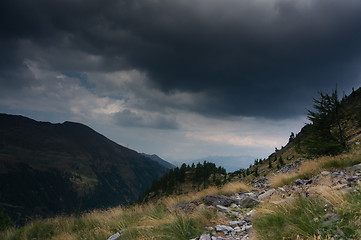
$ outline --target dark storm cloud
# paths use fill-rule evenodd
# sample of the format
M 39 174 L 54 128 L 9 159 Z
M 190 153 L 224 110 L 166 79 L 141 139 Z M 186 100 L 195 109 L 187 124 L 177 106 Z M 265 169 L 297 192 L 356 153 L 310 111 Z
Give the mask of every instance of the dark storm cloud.
M 287 0 L 256 1 L 252 0 L 235 0 L 219 1 L 211 0 L 181 1 L 174 0 L 130 1 L 61 0 L 55 1 L 39 0 L 27 1 L 2 1 L 0 11 L 1 37 L 6 44 L 3 56 L 9 57 L 9 63 L 2 57 L 0 69 L 3 73 L 10 69 L 20 69 L 26 59 L 33 60 L 54 71 L 94 71 L 101 72 L 136 69 L 146 73 L 154 85 L 166 93 L 177 91 L 204 93 L 208 98 L 207 104 L 199 104 L 192 110 L 211 115 L 234 115 L 261 116 L 275 118 L 303 114 L 312 95 L 317 91 L 332 88 L 337 82 L 340 88 L 349 88 L 359 83 L 361 56 L 361 2 L 354 0 L 311 0 L 307 1 Z M 7 78 L 11 81 L 25 82 L 15 75 Z

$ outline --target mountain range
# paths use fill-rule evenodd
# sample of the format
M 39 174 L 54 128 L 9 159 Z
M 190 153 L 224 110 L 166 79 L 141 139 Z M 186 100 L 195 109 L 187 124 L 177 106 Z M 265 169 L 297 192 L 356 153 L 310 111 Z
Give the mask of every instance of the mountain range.
M 150 157 L 120 145 L 110 140 L 83 124 L 72 122 L 57 123 L 39 122 L 25 117 L 5 114 L 0 114 L 0 212 L 10 217 L 14 223 L 21 224 L 36 217 L 46 217 L 64 213 L 77 213 L 96 208 L 103 208 L 135 202 L 151 183 L 155 179 L 161 177 L 173 165 L 167 165 L 165 161 L 154 160 Z

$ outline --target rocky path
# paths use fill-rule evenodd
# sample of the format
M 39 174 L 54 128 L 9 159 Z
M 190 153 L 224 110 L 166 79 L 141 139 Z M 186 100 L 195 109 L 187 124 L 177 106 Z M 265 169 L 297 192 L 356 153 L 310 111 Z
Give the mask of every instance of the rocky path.
M 260 178 L 252 184 L 258 189 L 251 192 L 243 193 L 236 193 L 232 196 L 212 195 L 205 196 L 204 203 L 206 207 L 215 209 L 219 215 L 218 222 L 212 226 L 207 226 L 204 233 L 199 237 L 192 240 L 242 240 L 249 239 L 252 232 L 252 216 L 256 210 L 252 210 L 253 207 L 262 202 L 266 201 L 275 204 L 280 204 L 286 201 L 289 201 L 300 195 L 317 197 L 320 193 L 320 189 L 348 192 L 354 191 L 355 187 L 360 189 L 361 183 L 361 164 L 359 164 L 339 172 L 331 172 L 325 171 L 318 175 L 310 179 L 296 179 L 293 184 L 271 189 L 267 183 L 267 178 Z M 324 218 L 325 224 L 331 221 L 340 221 L 339 217 L 335 214 L 326 212 Z M 187 209 L 187 205 L 195 203 L 187 203 L 182 205 Z M 200 207 L 198 205 L 192 207 Z M 293 168 L 293 165 L 288 168 Z
M 216 222 L 212 225 L 204 228 L 204 233 L 200 236 L 190 240 L 243 240 L 250 239 L 252 234 L 252 218 L 256 210 L 252 208 L 263 202 L 266 202 L 277 205 L 291 200 L 300 195 L 306 197 L 318 197 L 322 191 L 333 190 L 333 191 L 352 192 L 356 188 L 361 189 L 361 163 L 352 167 L 347 168 L 343 171 L 335 172 L 323 171 L 318 175 L 310 179 L 297 179 L 291 184 L 276 188 L 270 188 L 267 177 L 262 177 L 255 180 L 252 185 L 255 189 L 250 192 L 243 192 L 235 193 L 230 196 L 216 195 L 208 195 L 201 201 L 192 201 L 176 205 L 167 209 L 170 211 L 180 211 L 189 213 L 198 208 L 207 208 L 214 209 L 218 215 Z M 326 225 L 335 221 L 340 221 L 340 217 L 336 214 L 331 212 L 326 212 L 322 219 Z M 286 166 L 279 170 L 280 173 L 286 171 L 292 171 L 297 168 L 297 165 L 305 159 L 299 161 Z M 120 232 L 108 238 L 108 240 L 120 239 Z

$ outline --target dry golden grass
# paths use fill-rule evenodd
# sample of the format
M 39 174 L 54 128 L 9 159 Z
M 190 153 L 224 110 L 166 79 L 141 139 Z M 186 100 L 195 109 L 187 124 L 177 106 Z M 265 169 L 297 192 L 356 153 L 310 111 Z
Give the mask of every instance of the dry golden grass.
M 219 188 L 213 186 L 202 190 L 198 192 L 193 192 L 181 195 L 173 195 L 166 197 L 162 198 L 160 201 L 167 206 L 172 206 L 181 203 L 189 202 L 190 201 L 199 200 L 203 198 L 207 195 L 214 194 L 223 194 L 227 195 L 232 193 L 244 191 L 250 191 L 251 187 L 246 184 L 246 183 L 239 181 L 235 182 L 231 182 L 224 185 L 220 188 Z
M 296 172 L 288 173 L 282 173 L 272 176 L 269 181 L 272 187 L 279 187 L 290 183 L 299 178 L 310 178 L 326 170 L 339 170 L 344 168 L 361 162 L 361 155 L 360 150 L 354 150 L 354 151 L 336 156 L 326 156 L 320 157 L 316 159 L 307 161 L 302 163 Z
M 200 199 L 209 194 L 216 194 L 220 192 L 233 192 L 249 190 L 248 186 L 241 182 L 233 182 L 225 185 L 220 189 L 215 187 L 211 187 L 195 193 L 190 193 L 178 196 L 171 196 L 164 198 L 159 202 L 153 203 L 138 204 L 133 206 L 112 208 L 107 210 L 95 210 L 84 214 L 80 216 L 63 216 L 42 220 L 32 222 L 19 229 L 11 229 L 5 232 L 0 233 L 0 239 L 49 239 L 58 240 L 62 239 L 66 240 L 83 239 L 105 239 L 123 229 L 127 229 L 122 235 L 122 239 L 183 239 L 183 235 L 189 232 L 196 234 L 213 219 L 217 216 L 212 210 L 199 208 L 189 215 L 167 211 L 167 207 L 177 204 Z
M 220 192 L 227 193 L 234 193 L 238 192 L 245 191 L 247 192 L 251 190 L 251 187 L 245 183 L 240 181 L 236 181 L 238 182 L 231 182 L 224 185 L 220 190 Z

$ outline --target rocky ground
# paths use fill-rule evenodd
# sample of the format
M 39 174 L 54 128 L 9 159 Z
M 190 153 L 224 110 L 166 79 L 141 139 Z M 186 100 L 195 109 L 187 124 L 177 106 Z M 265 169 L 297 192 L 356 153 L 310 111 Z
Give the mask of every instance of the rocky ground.
M 207 195 L 203 200 L 193 201 L 176 205 L 168 208 L 169 211 L 189 213 L 199 208 L 208 208 L 216 210 L 219 218 L 211 225 L 204 228 L 204 233 L 200 236 L 191 240 L 244 240 L 252 238 L 252 219 L 256 210 L 254 207 L 262 203 L 268 203 L 277 205 L 292 200 L 298 196 L 311 197 L 318 197 L 321 193 L 329 190 L 346 192 L 350 192 L 361 188 L 361 163 L 338 172 L 334 172 L 324 171 L 310 179 L 297 179 L 291 184 L 276 188 L 271 188 L 266 177 L 261 177 L 255 180 L 252 184 L 253 190 L 250 192 L 245 192 L 231 193 L 230 196 L 218 195 Z M 337 214 L 329 211 L 325 207 L 325 213 L 321 220 L 326 225 L 341 220 Z M 289 172 L 296 170 L 300 163 L 308 160 L 304 159 L 300 159 L 295 162 L 285 166 L 275 174 Z M 114 240 L 120 238 L 120 234 L 118 233 L 108 238 L 108 240 Z M 338 233 L 342 235 L 341 228 Z
M 331 190 L 347 192 L 354 191 L 355 188 L 360 188 L 361 184 L 361 164 L 359 164 L 339 172 L 331 172 L 325 171 L 318 175 L 310 179 L 298 179 L 292 184 L 276 188 L 271 188 L 268 184 L 267 178 L 263 177 L 252 183 L 257 190 L 250 192 L 235 193 L 231 196 L 213 195 L 209 195 L 205 197 L 203 202 L 190 202 L 174 206 L 172 210 L 179 210 L 189 212 L 196 208 L 201 207 L 212 208 L 216 210 L 219 217 L 217 221 L 214 225 L 206 227 L 204 233 L 199 237 L 193 240 L 242 240 L 249 239 L 252 234 L 252 217 L 256 210 L 251 208 L 264 201 L 274 204 L 280 204 L 286 201 L 290 201 L 299 195 L 306 196 L 312 196 L 316 197 L 324 190 Z M 322 219 L 326 225 L 341 219 L 334 213 L 326 211 Z M 298 162 L 290 166 L 285 166 L 288 171 L 297 166 Z M 305 161 L 301 159 L 299 162 Z

